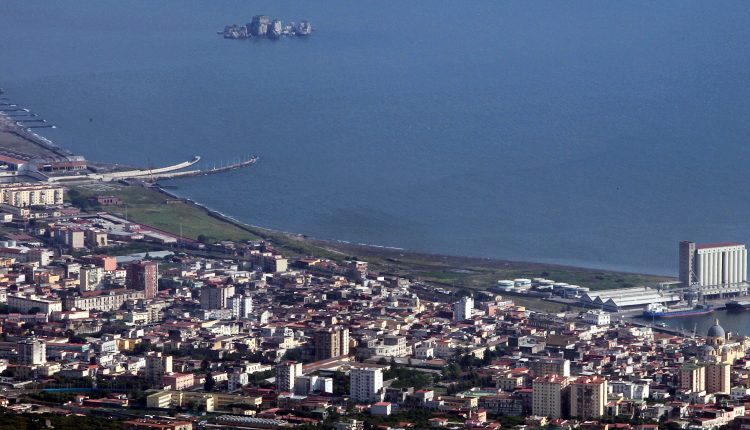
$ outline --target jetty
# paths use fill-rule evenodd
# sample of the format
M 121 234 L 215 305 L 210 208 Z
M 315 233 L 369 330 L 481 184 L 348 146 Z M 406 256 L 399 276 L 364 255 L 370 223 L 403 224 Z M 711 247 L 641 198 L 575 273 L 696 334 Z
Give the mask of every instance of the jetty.
M 181 172 L 167 173 L 153 176 L 154 180 L 158 179 L 163 180 L 194 176 L 202 176 L 226 172 L 243 168 L 256 163 L 260 158 L 256 156 L 253 156 L 246 160 L 219 167 L 214 167 L 210 169 L 201 169 Z
M 225 172 L 238 169 L 255 164 L 259 160 L 259 156 L 252 156 L 245 160 L 227 165 L 206 169 L 182 170 L 193 166 L 201 160 L 201 157 L 196 155 L 193 159 L 172 165 L 158 168 L 146 169 L 137 169 L 113 172 L 99 173 L 88 173 L 75 175 L 55 176 L 48 176 L 46 180 L 52 182 L 91 181 L 95 181 L 108 182 L 120 180 L 143 180 L 149 182 L 195 176 L 201 176 Z

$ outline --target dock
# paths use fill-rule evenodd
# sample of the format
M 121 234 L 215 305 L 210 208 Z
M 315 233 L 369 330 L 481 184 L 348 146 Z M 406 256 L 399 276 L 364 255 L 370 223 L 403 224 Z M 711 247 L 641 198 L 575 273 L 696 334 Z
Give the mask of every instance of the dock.
M 243 161 L 209 169 L 203 169 L 158 175 L 153 178 L 158 179 L 170 179 L 194 176 L 202 176 L 226 172 L 243 168 L 255 164 L 260 158 L 256 156 L 253 156 L 248 159 Z
M 86 181 L 97 181 L 108 182 L 120 180 L 143 180 L 149 182 L 195 176 L 201 176 L 225 172 L 242 168 L 255 164 L 260 158 L 256 156 L 252 156 L 245 160 L 224 166 L 205 169 L 182 170 L 193 166 L 201 160 L 201 156 L 195 156 L 193 159 L 172 165 L 158 168 L 148 169 L 140 169 L 103 173 L 90 173 L 78 175 L 54 176 L 46 177 L 46 181 L 57 182 Z

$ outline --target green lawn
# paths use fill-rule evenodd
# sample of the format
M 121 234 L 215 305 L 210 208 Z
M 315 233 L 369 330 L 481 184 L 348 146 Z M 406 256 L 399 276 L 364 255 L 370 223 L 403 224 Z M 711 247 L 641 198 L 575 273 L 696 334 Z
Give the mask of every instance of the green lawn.
M 423 281 L 430 282 L 453 288 L 486 289 L 495 285 L 500 279 L 533 278 L 540 277 L 599 290 L 657 284 L 668 279 L 667 277 L 561 266 L 537 263 L 504 261 L 488 259 L 444 256 L 390 250 L 372 249 L 340 244 L 335 244 L 337 250 L 349 255 L 356 255 L 381 271 L 396 275 L 411 276 Z
M 181 234 L 186 238 L 197 239 L 200 235 L 216 240 L 258 240 L 257 236 L 230 223 L 225 222 L 211 216 L 203 209 L 197 206 L 181 202 L 167 204 L 169 197 L 155 190 L 137 186 L 107 185 L 107 189 L 100 191 L 84 186 L 70 187 L 79 193 L 84 198 L 97 195 L 111 195 L 119 197 L 126 204 L 119 206 L 105 206 L 100 209 L 126 217 L 132 221 L 149 225 L 176 234 Z

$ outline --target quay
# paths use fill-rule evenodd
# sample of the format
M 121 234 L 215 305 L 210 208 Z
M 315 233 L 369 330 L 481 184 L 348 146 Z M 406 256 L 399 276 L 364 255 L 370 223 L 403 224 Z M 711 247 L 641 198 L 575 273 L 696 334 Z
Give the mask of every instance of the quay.
M 643 322 L 638 320 L 634 318 L 626 318 L 627 322 L 635 326 L 646 328 L 650 328 L 654 331 L 681 337 L 688 337 L 683 330 L 682 330 L 667 326 L 662 326 Z
M 46 181 L 54 182 L 95 181 L 109 182 L 118 180 L 139 179 L 151 182 L 158 180 L 174 179 L 184 177 L 201 176 L 225 172 L 242 168 L 255 164 L 260 159 L 255 155 L 246 160 L 217 168 L 207 169 L 183 170 L 196 164 L 201 160 L 201 156 L 195 156 L 193 159 L 172 165 L 153 169 L 137 169 L 118 172 L 98 173 L 89 173 L 76 175 L 56 176 L 46 176 Z
M 170 179 L 193 176 L 202 176 L 235 170 L 255 164 L 260 159 L 256 155 L 246 160 L 224 166 L 211 168 L 206 170 L 196 170 L 163 174 L 159 175 L 154 179 Z
M 4 180 L 15 177 L 23 177 L 37 181 L 63 183 L 108 182 L 122 180 L 138 180 L 149 182 L 195 176 L 201 176 L 225 172 L 253 165 L 260 159 L 255 155 L 231 164 L 211 168 L 186 170 L 196 165 L 202 158 L 198 155 L 189 160 L 171 165 L 155 168 L 130 168 L 121 170 L 89 166 L 84 157 L 75 155 L 59 147 L 49 140 L 35 133 L 36 129 L 57 127 L 29 110 L 8 101 L 0 101 L 0 167 L 0 179 Z

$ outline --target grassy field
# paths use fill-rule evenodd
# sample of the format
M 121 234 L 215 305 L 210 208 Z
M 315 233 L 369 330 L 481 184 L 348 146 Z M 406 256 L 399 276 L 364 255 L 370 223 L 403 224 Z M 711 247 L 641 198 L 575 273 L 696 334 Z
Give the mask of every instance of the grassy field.
M 448 287 L 478 289 L 485 289 L 496 284 L 499 279 L 531 278 L 540 277 L 587 287 L 598 290 L 630 287 L 644 285 L 655 285 L 670 278 L 658 276 L 607 271 L 548 264 L 506 261 L 491 259 L 445 256 L 371 248 L 341 244 L 333 244 L 336 251 L 355 256 L 369 262 L 379 270 L 396 275 L 409 276 Z M 323 242 L 319 242 L 320 247 L 330 246 Z
M 247 231 L 226 222 L 221 221 L 211 216 L 203 209 L 197 206 L 182 202 L 166 203 L 170 198 L 166 195 L 155 190 L 136 186 L 124 186 L 116 184 L 96 184 L 71 187 L 74 192 L 78 192 L 83 199 L 97 195 L 111 195 L 119 197 L 126 204 L 121 206 L 105 206 L 100 209 L 116 214 L 126 216 L 130 220 L 152 226 L 167 231 L 178 234 L 182 231 L 182 235 L 187 238 L 196 239 L 201 236 L 215 240 L 256 240 L 260 238 Z
M 311 255 L 339 260 L 354 258 L 368 261 L 373 270 L 380 272 L 437 284 L 450 288 L 485 289 L 495 285 L 499 279 L 529 278 L 540 277 L 596 289 L 607 289 L 656 284 L 669 278 L 655 276 L 534 263 L 505 261 L 479 258 L 455 257 L 360 246 L 310 239 L 300 235 L 289 235 L 249 226 L 238 226 L 211 216 L 203 208 L 183 202 L 166 204 L 170 198 L 157 190 L 134 186 L 124 186 L 116 184 L 94 184 L 72 187 L 73 192 L 81 201 L 96 195 L 113 195 L 119 197 L 126 203 L 128 219 L 178 234 L 181 228 L 183 236 L 195 239 L 202 236 L 215 240 L 254 240 L 263 239 L 271 241 L 278 250 L 288 256 L 307 256 Z M 125 205 L 100 208 L 113 213 L 125 214 Z

